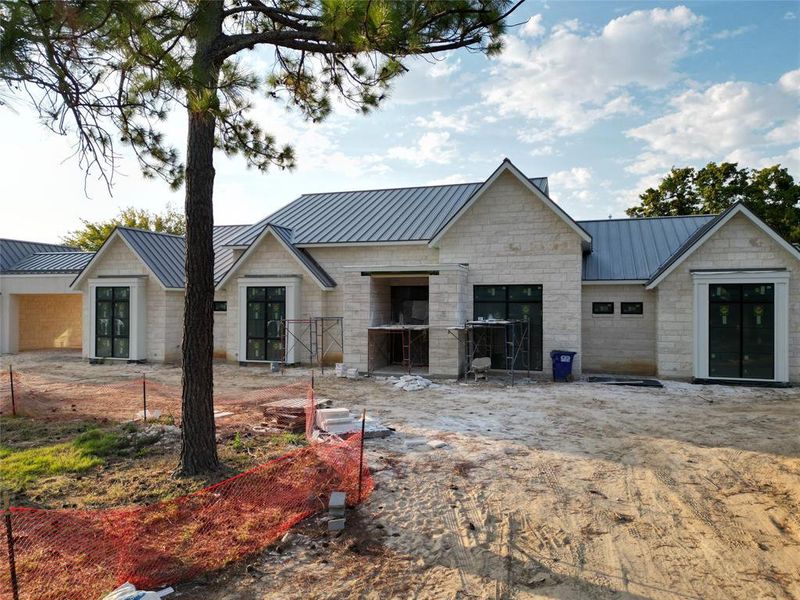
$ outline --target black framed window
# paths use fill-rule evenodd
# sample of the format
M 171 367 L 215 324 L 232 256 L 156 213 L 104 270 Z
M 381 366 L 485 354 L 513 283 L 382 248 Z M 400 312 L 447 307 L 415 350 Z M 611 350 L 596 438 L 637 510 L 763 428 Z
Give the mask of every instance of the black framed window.
M 756 379 L 772 379 L 774 375 L 774 284 L 710 284 L 709 289 L 709 377 Z
M 96 288 L 95 325 L 95 357 L 128 358 L 130 349 L 130 287 L 105 286 Z
M 473 287 L 474 319 L 512 319 L 529 320 L 529 339 L 528 358 L 531 370 L 542 370 L 542 305 L 543 289 L 542 285 L 477 285 Z M 486 341 L 491 347 L 492 368 L 505 368 L 505 351 L 499 335 L 495 339 Z M 521 356 L 514 368 L 521 369 L 529 368 Z
M 592 302 L 592 314 L 599 315 L 610 315 L 614 314 L 614 302 Z
M 621 302 L 620 314 L 625 315 L 643 315 L 643 302 Z
M 247 287 L 246 360 L 279 361 L 283 359 L 283 348 L 282 321 L 286 316 L 286 287 Z
M 214 312 L 226 312 L 227 310 L 227 302 L 225 301 L 215 301 L 214 300 L 213 307 Z

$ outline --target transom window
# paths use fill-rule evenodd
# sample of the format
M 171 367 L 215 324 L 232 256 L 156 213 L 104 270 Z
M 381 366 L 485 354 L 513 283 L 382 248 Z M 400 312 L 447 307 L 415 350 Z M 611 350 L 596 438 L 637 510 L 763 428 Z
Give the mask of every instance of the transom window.
M 130 350 L 130 287 L 96 287 L 96 294 L 95 353 L 96 357 L 128 358 Z

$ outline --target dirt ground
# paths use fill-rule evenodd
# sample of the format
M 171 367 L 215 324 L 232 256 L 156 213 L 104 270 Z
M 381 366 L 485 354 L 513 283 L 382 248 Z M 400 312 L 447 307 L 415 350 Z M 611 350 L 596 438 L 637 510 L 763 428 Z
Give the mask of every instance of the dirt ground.
M 495 381 L 480 385 L 446 382 L 434 389 L 404 393 L 377 379 L 345 380 L 317 376 L 317 393 L 354 412 L 363 409 L 397 431 L 391 438 L 367 441 L 367 456 L 377 487 L 367 502 L 349 515 L 347 531 L 329 538 L 320 518 L 301 525 L 283 544 L 247 561 L 178 588 L 174 597 L 208 600 L 310 598 L 512 598 L 516 599 L 651 598 L 800 598 L 800 390 L 705 386 L 666 381 L 663 389 L 613 387 L 582 382 L 570 384 L 524 383 L 511 388 Z M 218 365 L 215 376 L 220 385 L 258 385 L 303 378 L 305 371 L 276 376 L 258 368 Z M 75 377 L 110 367 L 85 365 L 72 356 L 40 354 L 13 357 L 18 368 L 68 369 Z M 152 366 L 154 377 L 178 381 L 178 369 Z M 405 444 L 416 437 L 446 442 L 441 449 Z

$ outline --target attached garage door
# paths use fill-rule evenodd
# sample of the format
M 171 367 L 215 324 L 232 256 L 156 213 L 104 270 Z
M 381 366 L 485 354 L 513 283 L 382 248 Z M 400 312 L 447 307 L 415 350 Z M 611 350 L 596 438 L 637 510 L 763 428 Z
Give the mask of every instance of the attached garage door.
M 82 349 L 82 296 L 78 294 L 26 294 L 18 296 L 19 304 L 19 351 L 61 348 Z

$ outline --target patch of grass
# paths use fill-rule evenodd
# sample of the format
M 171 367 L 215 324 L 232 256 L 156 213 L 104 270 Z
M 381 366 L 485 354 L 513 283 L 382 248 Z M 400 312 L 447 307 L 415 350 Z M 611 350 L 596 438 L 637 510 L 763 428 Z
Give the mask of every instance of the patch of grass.
M 285 432 L 271 437 L 270 441 L 273 445 L 284 446 L 304 446 L 308 443 L 304 433 L 298 433 Z
M 84 471 L 103 463 L 102 458 L 86 453 L 69 442 L 42 447 L 15 451 L 4 446 L 0 455 L 0 481 L 4 486 L 13 491 L 18 491 L 22 489 L 29 483 L 41 477 L 55 475 L 63 473 L 75 473 Z
M 91 429 L 76 437 L 72 443 L 74 447 L 87 455 L 93 455 L 99 457 L 106 457 L 118 454 L 122 450 L 130 447 L 130 438 L 113 431 L 105 431 L 98 429 Z

